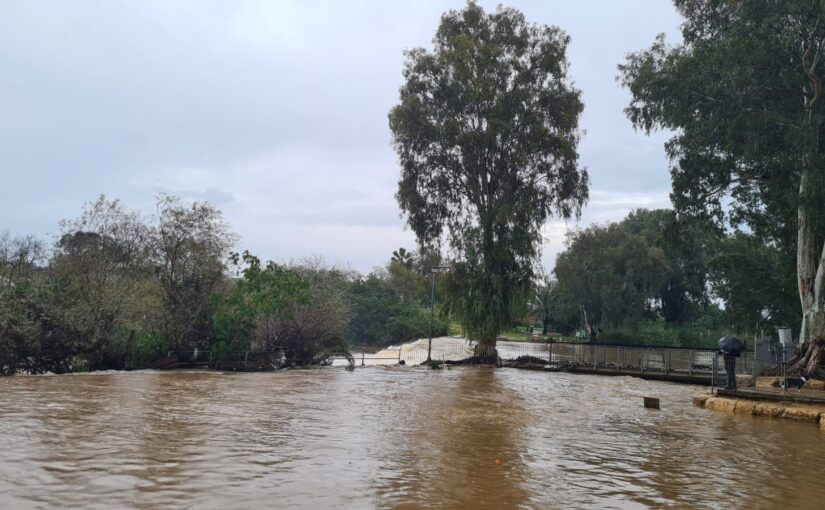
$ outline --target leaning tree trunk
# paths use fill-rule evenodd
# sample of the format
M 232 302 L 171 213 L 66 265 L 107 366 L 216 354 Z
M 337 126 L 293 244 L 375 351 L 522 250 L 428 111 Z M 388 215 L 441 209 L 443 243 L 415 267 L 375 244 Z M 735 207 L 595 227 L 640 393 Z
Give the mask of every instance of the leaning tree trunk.
M 802 323 L 800 335 L 800 343 L 794 356 L 789 363 L 788 372 L 795 375 L 816 376 L 822 372 L 820 367 L 825 353 L 825 283 L 825 246 L 817 249 L 813 219 L 817 211 L 813 199 L 812 168 L 804 168 L 801 176 L 799 192 L 798 222 L 797 271 L 802 314 Z

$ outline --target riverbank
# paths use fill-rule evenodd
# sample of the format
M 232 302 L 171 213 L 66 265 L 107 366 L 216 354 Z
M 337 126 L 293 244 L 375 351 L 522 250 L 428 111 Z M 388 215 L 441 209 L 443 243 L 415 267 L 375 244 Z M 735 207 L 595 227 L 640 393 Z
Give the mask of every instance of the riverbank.
M 825 431 L 825 405 L 820 405 L 791 402 L 785 402 L 736 398 L 724 396 L 715 396 L 708 393 L 694 394 L 693 401 L 694 406 L 714 411 L 779 419 L 783 419 L 807 423 L 817 424 Z

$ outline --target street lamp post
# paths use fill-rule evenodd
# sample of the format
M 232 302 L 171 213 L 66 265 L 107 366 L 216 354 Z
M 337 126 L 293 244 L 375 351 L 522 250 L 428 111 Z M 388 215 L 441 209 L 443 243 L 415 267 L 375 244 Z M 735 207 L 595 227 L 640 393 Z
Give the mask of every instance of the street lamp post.
M 433 332 L 434 318 L 434 311 L 435 289 L 435 277 L 436 273 L 440 272 L 449 268 L 446 266 L 434 266 L 431 270 L 432 279 L 431 296 L 431 312 L 429 332 L 428 351 L 426 363 L 431 362 L 431 353 Z

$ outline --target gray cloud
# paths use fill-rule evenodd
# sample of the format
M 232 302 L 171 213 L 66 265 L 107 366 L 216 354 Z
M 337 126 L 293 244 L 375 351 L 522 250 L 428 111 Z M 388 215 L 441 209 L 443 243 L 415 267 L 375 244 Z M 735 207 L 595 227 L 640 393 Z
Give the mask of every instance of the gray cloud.
M 137 0 L 124 2 L 33 1 L 0 3 L 0 167 L 2 174 L 0 229 L 45 234 L 55 232 L 58 219 L 78 215 L 82 203 L 104 193 L 151 213 L 154 193 L 163 191 L 211 201 L 222 208 L 247 247 L 271 259 L 289 259 L 317 253 L 365 271 L 384 262 L 394 247 L 414 244 L 393 200 L 399 167 L 389 143 L 386 114 L 397 99 L 404 49 L 429 45 L 441 12 L 464 5 L 461 1 L 194 1 Z M 589 168 L 593 183 L 592 200 L 578 225 L 617 219 L 636 206 L 666 206 L 669 178 L 662 148 L 666 133 L 647 138 L 633 131 L 622 112 L 628 96 L 615 82 L 616 66 L 628 52 L 647 46 L 659 31 L 673 32 L 680 20 L 667 1 L 568 1 L 509 1 L 532 21 L 559 25 L 573 36 L 569 54 L 572 77 L 584 96 L 582 163 Z M 544 262 L 551 264 L 569 226 L 558 222 L 550 223 Z M 493 9 L 496 2 L 484 1 L 485 8 Z

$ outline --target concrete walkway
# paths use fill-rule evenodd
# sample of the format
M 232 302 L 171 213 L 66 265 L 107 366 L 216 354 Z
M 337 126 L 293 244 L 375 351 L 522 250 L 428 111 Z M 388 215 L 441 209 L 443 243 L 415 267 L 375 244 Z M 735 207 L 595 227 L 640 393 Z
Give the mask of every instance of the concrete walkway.
M 821 390 L 807 390 L 789 389 L 784 391 L 780 388 L 748 388 L 726 389 L 720 387 L 715 391 L 718 396 L 764 401 L 785 402 L 825 405 L 825 391 Z

